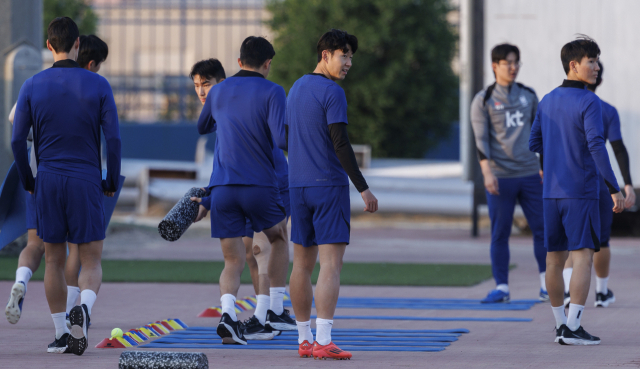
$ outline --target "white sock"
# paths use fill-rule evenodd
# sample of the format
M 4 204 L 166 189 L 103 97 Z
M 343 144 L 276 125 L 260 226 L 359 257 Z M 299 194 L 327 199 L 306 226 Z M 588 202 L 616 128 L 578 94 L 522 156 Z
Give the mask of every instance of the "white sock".
M 570 302 L 567 320 L 567 327 L 572 331 L 576 330 L 581 326 L 580 322 L 583 314 L 584 306 L 571 303 Z
M 16 283 L 21 281 L 24 282 L 25 286 L 25 294 L 26 292 L 26 286 L 31 278 L 33 273 L 30 268 L 26 267 L 19 267 L 16 271 Z
M 299 344 L 302 344 L 305 340 L 312 344 L 313 342 L 313 335 L 310 326 L 310 321 L 303 322 L 297 321 L 296 322 L 299 336 L 298 341 Z
M 79 287 L 71 286 L 67 286 L 67 298 L 66 313 L 68 314 L 72 308 L 76 305 L 77 298 L 80 294 L 80 289 Z
M 496 289 L 501 291 L 505 293 L 509 293 L 509 288 L 507 284 L 501 284 L 497 285 Z
M 235 310 L 235 305 L 236 297 L 231 294 L 225 294 L 220 297 L 222 312 L 223 314 L 226 313 L 230 316 L 233 321 L 237 321 L 237 318 Z
M 563 271 L 564 287 L 565 293 L 569 293 L 569 289 L 571 276 L 572 274 L 573 268 L 565 268 Z
M 546 276 L 546 272 L 542 272 L 539 274 L 540 278 L 541 288 L 543 291 L 547 291 L 546 284 L 546 279 L 545 281 Z
M 84 289 L 86 290 L 82 290 L 80 294 L 81 304 L 85 304 L 87 306 L 88 314 L 91 315 L 92 308 L 96 300 L 97 296 L 95 292 L 89 289 Z
M 320 318 L 316 318 L 316 342 L 321 345 L 328 345 L 331 341 L 331 331 L 333 320 L 329 320 Z
M 59 339 L 63 334 L 68 333 L 69 333 L 69 331 L 66 324 L 66 314 L 65 312 L 61 312 L 61 313 L 50 314 L 54 322 L 56 333 L 56 339 Z
M 266 316 L 268 308 L 269 310 L 270 296 L 264 295 L 256 295 L 257 303 L 254 314 L 262 325 L 265 325 L 266 321 Z
M 284 287 L 275 287 L 270 289 L 270 309 L 277 315 L 281 315 L 284 310 L 283 305 L 283 301 L 286 288 Z
M 608 292 L 608 281 L 609 277 L 604 278 L 600 278 L 596 276 L 596 292 L 598 293 L 602 293 L 606 295 Z
M 563 324 L 567 325 L 567 317 L 565 313 L 565 309 L 564 305 L 562 305 L 558 307 L 552 307 L 552 309 L 556 322 L 556 328 L 561 328 L 559 327 Z

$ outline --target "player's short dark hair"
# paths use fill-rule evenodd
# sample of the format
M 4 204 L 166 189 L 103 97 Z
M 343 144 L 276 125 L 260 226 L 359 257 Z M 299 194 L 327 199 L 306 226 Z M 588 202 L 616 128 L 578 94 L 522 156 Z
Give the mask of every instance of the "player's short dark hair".
M 276 54 L 271 43 L 263 37 L 255 36 L 249 36 L 242 43 L 240 51 L 240 59 L 243 65 L 253 68 L 260 68 L 267 60 L 272 59 Z
M 590 90 L 595 92 L 596 88 L 602 83 L 602 78 L 604 67 L 603 69 L 603 64 L 599 61 L 598 60 L 598 65 L 600 69 L 598 72 L 598 75 L 595 83 L 593 84 L 587 85 L 587 88 Z
M 502 60 L 506 60 L 509 53 L 515 53 L 516 57 L 516 61 L 520 61 L 520 52 L 517 46 L 505 43 L 506 44 L 500 44 L 494 47 L 491 52 L 491 57 L 492 63 L 498 63 Z
M 50 22 L 47 30 L 47 34 L 49 42 L 56 53 L 64 52 L 67 53 L 70 51 L 79 35 L 79 31 L 75 22 L 70 17 L 57 17 Z
M 108 47 L 106 43 L 98 37 L 94 35 L 80 35 L 80 46 L 77 61 L 80 67 L 84 68 L 93 60 L 95 64 L 99 64 L 105 61 L 108 55 Z
M 580 63 L 584 57 L 595 58 L 600 55 L 600 50 L 598 44 L 592 39 L 585 35 L 580 35 L 577 39 L 564 45 L 561 50 L 561 59 L 565 73 L 568 74 L 570 69 L 570 62 L 573 61 Z
M 356 36 L 351 35 L 344 31 L 336 29 L 331 29 L 331 30 L 323 34 L 317 44 L 317 60 L 319 63 L 322 58 L 322 51 L 327 50 L 332 54 L 336 50 L 340 50 L 347 54 L 348 50 L 349 45 L 353 54 L 358 50 L 358 41 Z
M 194 64 L 189 75 L 189 77 L 193 80 L 196 75 L 197 75 L 208 80 L 215 77 L 216 82 L 219 82 L 227 77 L 223 67 L 221 63 L 218 59 L 211 58 L 209 59 L 200 61 Z

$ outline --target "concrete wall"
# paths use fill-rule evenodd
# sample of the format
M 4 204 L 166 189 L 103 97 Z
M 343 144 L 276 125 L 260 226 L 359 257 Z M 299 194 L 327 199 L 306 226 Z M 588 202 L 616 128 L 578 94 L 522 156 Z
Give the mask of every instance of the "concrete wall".
M 640 24 L 637 17 L 640 12 L 640 1 L 634 0 L 497 0 L 485 0 L 485 56 L 484 79 L 486 85 L 494 82 L 490 61 L 490 49 L 497 44 L 505 42 L 516 44 L 520 48 L 522 65 L 518 81 L 534 88 L 540 99 L 554 88 L 560 85 L 565 76 L 560 59 L 560 50 L 564 44 L 576 38 L 576 34 L 585 34 L 595 39 L 601 48 L 601 59 L 605 68 L 603 83 L 597 92 L 600 97 L 617 108 L 621 119 L 623 139 L 629 151 L 633 181 L 637 188 L 640 184 L 640 147 L 637 143 L 640 139 L 640 105 L 636 100 L 640 95 L 640 69 L 637 65 L 640 54 L 638 47 L 640 43 Z M 616 161 L 609 146 L 610 158 L 619 181 L 623 184 Z

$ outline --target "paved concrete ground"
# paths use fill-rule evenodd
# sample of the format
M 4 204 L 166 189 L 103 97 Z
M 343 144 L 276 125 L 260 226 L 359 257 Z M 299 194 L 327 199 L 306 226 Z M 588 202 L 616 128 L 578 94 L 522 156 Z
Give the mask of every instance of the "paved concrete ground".
M 334 322 L 337 328 L 375 328 L 430 329 L 467 328 L 472 332 L 462 336 L 442 353 L 354 352 L 354 358 L 347 362 L 323 362 L 300 358 L 292 351 L 196 350 L 207 353 L 211 367 L 314 367 L 340 366 L 373 368 L 384 367 L 484 368 L 611 367 L 640 367 L 640 295 L 637 291 L 640 278 L 640 240 L 628 238 L 617 238 L 612 241 L 613 258 L 610 285 L 619 300 L 608 309 L 593 308 L 594 293 L 590 294 L 583 322 L 588 331 L 601 337 L 602 345 L 595 347 L 567 347 L 553 343 L 553 318 L 548 304 L 539 304 L 528 311 L 471 311 L 340 309 L 335 313 L 342 315 L 394 315 L 478 317 L 531 317 L 534 322 L 522 323 L 375 321 L 354 320 Z M 162 284 L 108 283 L 103 285 L 93 312 L 89 338 L 90 348 L 83 356 L 46 354 L 46 345 L 52 341 L 54 333 L 41 282 L 31 282 L 21 321 L 15 326 L 0 319 L 0 368 L 115 368 L 121 351 L 92 348 L 115 327 L 129 329 L 155 320 L 178 317 L 191 326 L 213 326 L 218 322 L 214 319 L 195 318 L 206 307 L 218 304 L 219 292 L 217 286 L 193 284 Z M 478 239 L 469 239 L 466 225 L 453 222 L 442 222 L 435 225 L 399 221 L 386 227 L 377 222 L 355 223 L 352 233 L 353 242 L 347 250 L 346 260 L 357 261 L 489 263 L 487 231 Z M 220 256 L 217 244 L 194 229 L 192 235 L 174 243 L 152 238 L 143 231 L 112 233 L 105 247 L 105 257 L 217 260 Z M 475 286 L 463 288 L 421 287 L 369 287 L 343 286 L 341 296 L 423 297 L 436 298 L 481 298 L 494 286 L 491 280 Z M 512 262 L 519 266 L 511 273 L 510 283 L 514 300 L 536 298 L 539 283 L 530 237 L 512 237 Z M 12 282 L 0 282 L 0 296 L 8 295 Z M 243 285 L 239 296 L 252 294 L 251 286 Z M 248 318 L 251 313 L 245 312 L 239 318 Z

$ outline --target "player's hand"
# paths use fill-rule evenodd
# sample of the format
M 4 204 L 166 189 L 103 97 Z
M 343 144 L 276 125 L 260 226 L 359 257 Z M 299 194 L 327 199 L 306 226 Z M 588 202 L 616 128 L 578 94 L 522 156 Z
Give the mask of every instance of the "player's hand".
M 30 194 L 32 195 L 35 193 L 32 191 L 26 191 Z
M 115 192 L 108 191 L 104 191 L 104 195 L 108 197 L 114 197 L 115 193 Z
M 376 212 L 378 209 L 378 202 L 377 198 L 373 195 L 369 189 L 367 189 L 361 193 L 362 198 L 365 204 L 364 212 L 365 211 L 372 213 Z
M 625 199 L 624 206 L 627 210 L 628 209 L 635 205 L 636 201 L 636 197 L 635 192 L 632 185 L 625 185 Z
M 543 181 L 543 170 L 540 170 L 539 173 L 540 176 Z
M 498 179 L 490 172 L 486 172 L 488 173 L 483 173 L 484 179 L 484 183 L 485 187 L 490 194 L 495 195 L 499 195 L 499 188 Z
M 613 212 L 617 213 L 621 213 L 624 209 L 624 205 L 625 199 L 621 192 L 617 192 L 617 193 L 611 195 L 614 203 Z
M 191 201 L 196 202 L 200 204 L 198 212 L 198 214 L 196 217 L 194 221 L 194 223 L 199 221 L 203 219 L 207 215 L 208 211 L 202 204 L 201 206 L 202 199 L 197 197 L 191 197 L 190 199 Z

